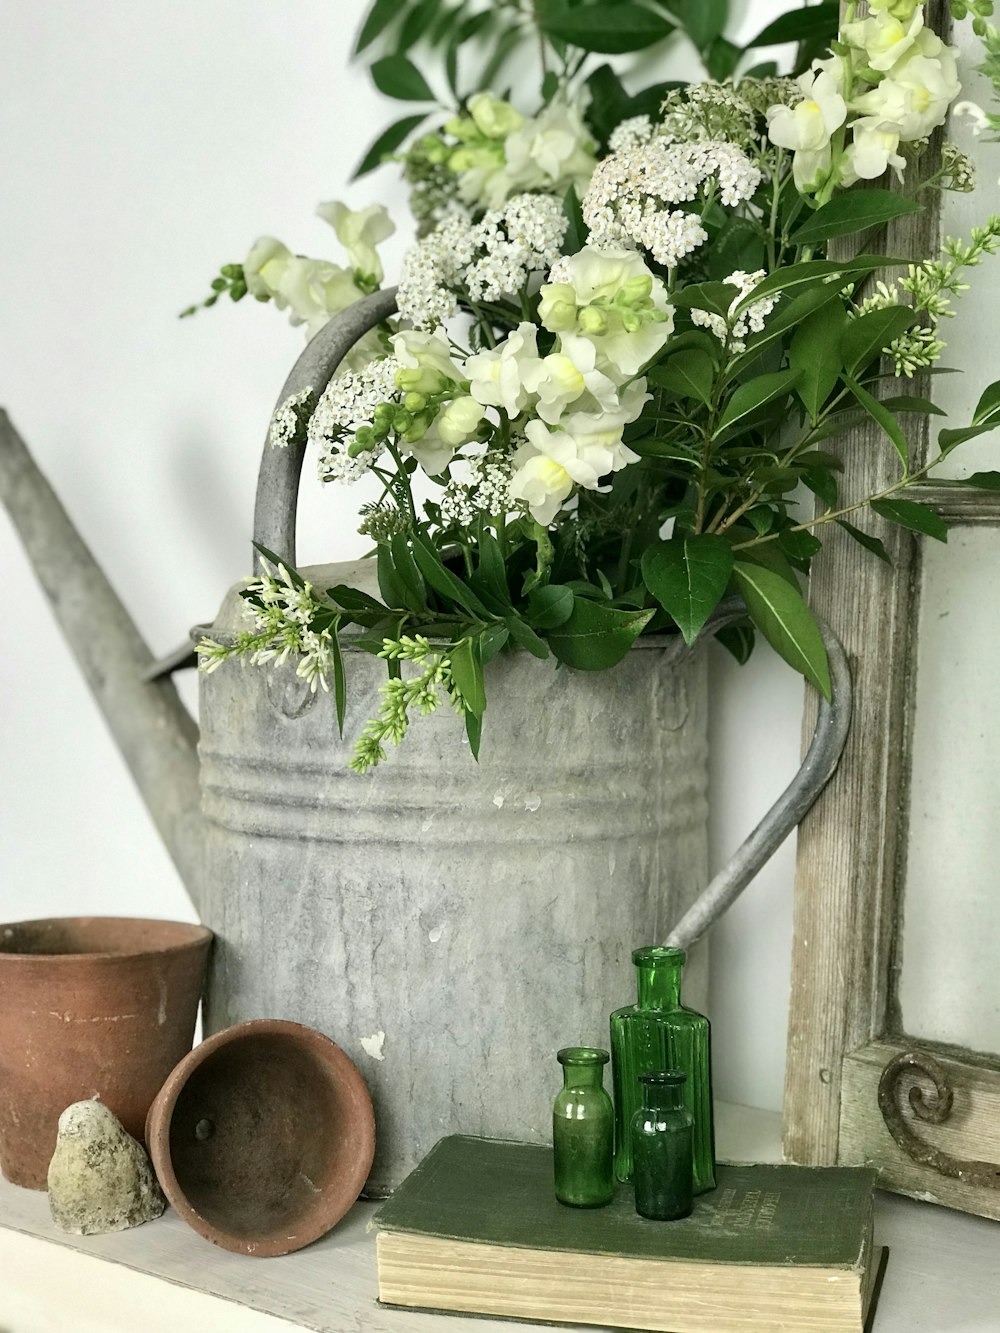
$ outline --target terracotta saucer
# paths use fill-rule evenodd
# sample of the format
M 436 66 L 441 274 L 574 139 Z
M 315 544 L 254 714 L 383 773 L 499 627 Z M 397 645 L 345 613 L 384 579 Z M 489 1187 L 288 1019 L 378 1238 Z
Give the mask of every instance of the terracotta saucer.
M 235 1025 L 208 1038 L 176 1066 L 150 1108 L 145 1137 L 163 1191 L 180 1216 L 200 1234 L 226 1250 L 267 1258 L 295 1251 L 324 1235 L 344 1216 L 360 1194 L 372 1164 L 376 1137 L 370 1093 L 356 1067 L 340 1047 L 316 1030 L 288 1021 L 262 1020 Z

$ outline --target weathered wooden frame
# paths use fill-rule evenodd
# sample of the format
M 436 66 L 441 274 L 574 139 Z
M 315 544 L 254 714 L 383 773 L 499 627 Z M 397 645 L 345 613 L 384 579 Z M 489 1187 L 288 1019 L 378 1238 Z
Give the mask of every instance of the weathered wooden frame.
M 947 1048 L 905 1033 L 895 991 L 900 963 L 899 933 L 905 867 L 909 775 L 922 540 L 884 523 L 879 531 L 894 561 L 890 567 L 872 559 L 844 531 L 828 532 L 810 578 L 810 602 L 840 636 L 851 660 L 855 693 L 853 722 L 839 770 L 800 827 L 795 894 L 792 979 L 785 1100 L 784 1149 L 789 1160 L 812 1164 L 872 1162 L 885 1188 L 1000 1220 L 1000 1059 L 957 1048 Z M 894 461 L 870 423 L 857 429 L 845 444 L 845 502 L 892 483 Z M 958 1162 L 951 1176 L 898 1145 L 879 1106 L 879 1087 L 888 1063 L 908 1052 L 925 1064 L 928 1054 L 953 1091 L 954 1105 L 945 1109 L 930 1077 L 911 1067 L 884 1079 L 883 1101 L 904 1127 L 928 1145 Z M 931 502 L 949 525 L 1000 525 L 1000 495 L 925 484 L 918 498 Z M 939 236 L 939 219 L 926 213 L 895 223 L 885 240 L 886 254 L 934 254 Z M 936 31 L 946 31 L 946 5 L 934 3 Z M 931 172 L 939 159 L 933 148 L 920 167 Z M 927 430 L 915 442 L 915 454 L 927 451 Z M 804 726 L 811 735 L 814 703 L 809 700 Z M 927 1108 L 938 1114 L 941 1123 L 928 1123 Z

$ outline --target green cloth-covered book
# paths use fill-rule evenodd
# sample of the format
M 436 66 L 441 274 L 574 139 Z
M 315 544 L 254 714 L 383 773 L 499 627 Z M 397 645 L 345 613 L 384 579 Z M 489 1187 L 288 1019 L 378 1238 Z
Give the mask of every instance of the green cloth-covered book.
M 621 1185 L 612 1204 L 600 1209 L 572 1209 L 554 1199 L 551 1148 L 463 1136 L 443 1138 L 381 1208 L 376 1219 L 380 1301 L 389 1304 L 544 1321 L 599 1324 L 676 1333 L 862 1333 L 874 1281 L 872 1228 L 874 1173 L 866 1168 L 808 1168 L 779 1165 L 719 1165 L 717 1190 L 699 1197 L 689 1219 L 665 1223 L 640 1218 L 634 1211 L 631 1187 Z

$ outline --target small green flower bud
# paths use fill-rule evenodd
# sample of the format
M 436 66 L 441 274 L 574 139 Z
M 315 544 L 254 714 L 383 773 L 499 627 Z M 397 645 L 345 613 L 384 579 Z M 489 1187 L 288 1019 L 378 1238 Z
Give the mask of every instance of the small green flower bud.
M 236 279 L 243 280 L 243 266 L 240 264 L 227 264 L 222 266 L 220 272 L 223 277 L 232 280 Z
M 413 414 L 404 408 L 400 407 L 394 411 L 392 422 L 393 428 L 397 434 L 403 435 L 411 426 L 413 422 Z
M 620 296 L 628 305 L 636 305 L 650 298 L 652 291 L 652 275 L 637 275 L 627 280 L 616 296 L 616 304 Z
M 420 411 L 427 406 L 427 402 L 426 398 L 423 394 L 416 392 L 408 392 L 404 398 L 404 405 L 407 410 L 415 413 Z
M 620 312 L 620 316 L 623 327 L 627 333 L 636 333 L 641 329 L 643 322 L 641 317 L 636 312 L 627 309 Z
M 355 443 L 358 447 L 359 451 L 370 450 L 376 443 L 375 431 L 371 426 L 363 425 L 355 432 Z M 357 456 L 354 453 L 350 456 Z
M 579 326 L 582 332 L 589 335 L 600 335 L 607 332 L 608 324 L 606 315 L 600 310 L 594 306 L 588 306 L 579 311 L 578 320 Z
M 382 402 L 377 405 L 373 414 L 373 422 L 377 427 L 391 424 L 396 409 L 394 404 L 386 402 Z

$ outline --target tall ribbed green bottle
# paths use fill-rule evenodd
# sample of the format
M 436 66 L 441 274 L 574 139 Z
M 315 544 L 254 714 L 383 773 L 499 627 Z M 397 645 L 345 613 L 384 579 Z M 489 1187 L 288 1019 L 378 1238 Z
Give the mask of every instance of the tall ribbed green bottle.
M 616 1011 L 611 1017 L 612 1072 L 615 1110 L 615 1172 L 620 1181 L 632 1180 L 633 1162 L 630 1131 L 633 1118 L 644 1102 L 640 1075 L 673 1069 L 687 1074 L 683 1101 L 694 1117 L 693 1156 L 694 1194 L 699 1194 L 715 1188 L 715 1162 L 710 1049 L 710 1027 L 708 1019 L 681 1004 L 681 974 L 686 955 L 680 948 L 648 947 L 635 950 L 632 957 L 637 970 L 638 1002 Z

